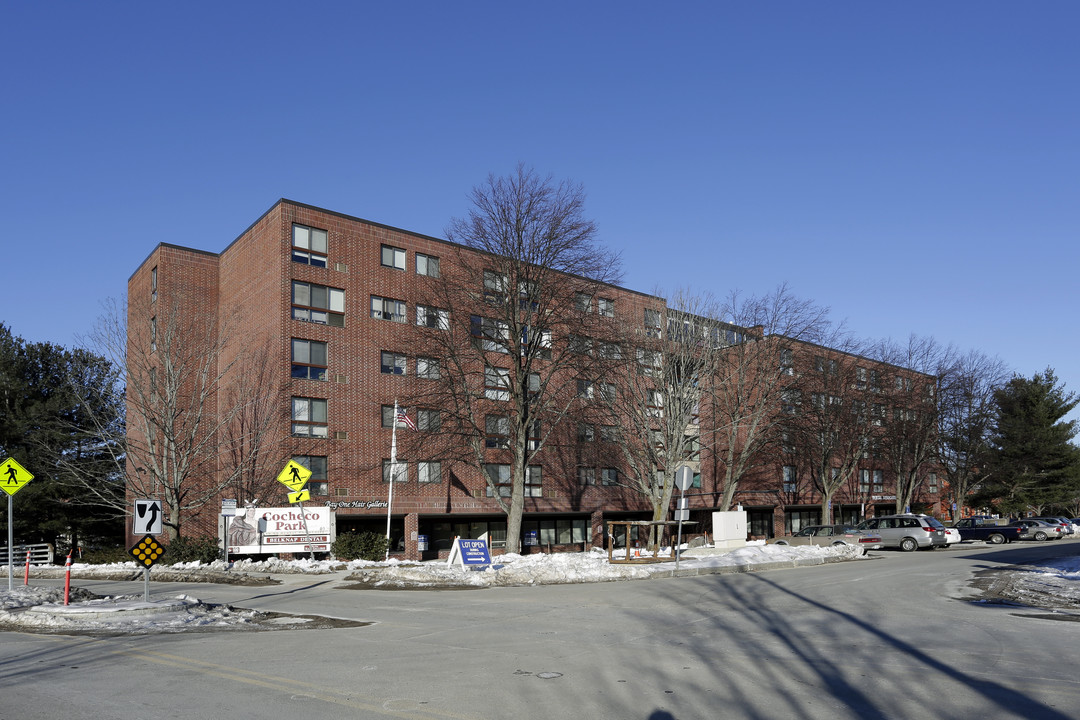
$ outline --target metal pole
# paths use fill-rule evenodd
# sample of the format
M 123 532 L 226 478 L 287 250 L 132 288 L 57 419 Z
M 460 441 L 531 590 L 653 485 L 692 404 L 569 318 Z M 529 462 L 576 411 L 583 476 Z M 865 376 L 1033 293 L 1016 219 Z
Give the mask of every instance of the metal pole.
M 395 399 L 393 415 L 392 429 L 391 462 L 389 484 L 386 536 L 387 546 L 384 560 L 388 561 L 390 552 L 391 524 L 391 517 L 393 497 L 393 490 L 397 470 L 396 449 L 396 432 L 398 412 L 398 404 L 397 399 Z
M 678 540 L 675 548 L 676 560 L 676 569 L 678 571 L 681 557 L 681 533 L 683 521 L 682 520 L 682 506 L 679 510 L 678 533 Z M 685 495 L 685 490 L 681 489 L 680 506 L 684 505 Z
M 146 602 L 150 602 L 149 589 L 149 580 L 150 568 L 145 566 L 144 571 L 144 599 Z
M 9 494 L 8 497 L 8 545 L 7 549 L 8 553 L 8 590 L 13 591 L 13 557 L 14 553 L 13 538 L 13 496 Z

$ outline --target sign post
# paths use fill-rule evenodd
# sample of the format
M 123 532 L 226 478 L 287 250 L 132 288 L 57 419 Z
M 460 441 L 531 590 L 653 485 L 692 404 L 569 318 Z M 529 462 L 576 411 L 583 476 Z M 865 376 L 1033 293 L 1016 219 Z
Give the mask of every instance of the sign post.
M 308 530 L 306 517 L 303 506 L 303 502 L 310 499 L 310 492 L 303 489 L 312 474 L 311 470 L 301 465 L 294 460 L 290 460 L 278 475 L 277 480 L 293 491 L 288 494 L 288 503 L 299 505 L 306 537 L 311 538 Z M 311 554 L 311 559 L 315 560 L 314 547 L 308 542 Z
M 8 495 L 8 579 L 8 591 L 13 590 L 13 559 L 14 555 L 13 534 L 13 495 L 35 477 L 12 458 L 8 458 L 0 465 L 0 486 Z
M 689 511 L 687 501 L 685 497 L 685 491 L 692 486 L 693 478 L 693 474 L 691 469 L 688 465 L 683 465 L 678 468 L 675 479 L 676 485 L 680 490 L 681 495 L 678 504 L 677 516 L 678 524 L 678 539 L 675 547 L 676 567 L 678 571 L 681 554 L 681 545 L 682 525 L 684 521 L 689 519 Z

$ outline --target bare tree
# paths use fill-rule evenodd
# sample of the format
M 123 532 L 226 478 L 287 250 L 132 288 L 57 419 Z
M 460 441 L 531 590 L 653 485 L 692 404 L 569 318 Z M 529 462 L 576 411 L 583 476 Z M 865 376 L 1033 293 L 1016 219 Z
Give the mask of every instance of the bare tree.
M 810 348 L 806 358 L 798 369 L 797 378 L 793 385 L 802 399 L 798 411 L 783 428 L 787 446 L 798 458 L 797 465 L 806 470 L 813 485 L 821 495 L 822 523 L 833 523 L 832 500 L 841 489 L 853 486 L 861 460 L 868 447 L 869 414 L 862 393 L 858 388 L 859 349 L 850 338 L 837 333 L 824 347 Z
M 612 323 L 613 301 L 604 297 L 604 284 L 618 281 L 618 257 L 596 244 L 594 224 L 583 217 L 584 193 L 579 186 L 542 177 L 520 164 L 513 175 L 492 177 L 471 192 L 473 206 L 466 218 L 453 220 L 446 232 L 448 239 L 484 256 L 461 252 L 441 265 L 440 276 L 420 290 L 424 299 L 417 310 L 417 324 L 421 326 L 413 348 L 420 360 L 418 394 L 407 402 L 439 410 L 438 428 L 427 427 L 422 440 L 427 457 L 437 452 L 480 470 L 486 479 L 488 493 L 507 515 L 506 550 L 519 551 L 525 498 L 542 492 L 538 468 L 530 467 L 561 423 L 588 397 L 603 391 L 599 381 L 601 354 L 583 347 L 606 335 Z
M 85 341 L 123 370 L 123 390 L 126 409 L 126 435 L 120 439 L 124 453 L 113 456 L 126 480 L 127 498 L 98 497 L 99 501 L 127 503 L 131 497 L 163 499 L 165 532 L 170 540 L 179 537 L 183 523 L 243 477 L 250 464 L 229 459 L 241 436 L 232 434 L 232 442 L 226 441 L 227 431 L 267 389 L 251 394 L 234 391 L 229 399 L 230 384 L 241 367 L 248 367 L 248 355 L 244 344 L 230 334 L 230 326 L 196 312 L 182 311 L 179 306 L 133 307 L 111 301 L 90 336 Z M 243 441 L 250 446 L 263 444 L 257 437 L 266 425 L 259 423 L 259 428 L 247 427 Z M 92 481 L 83 482 L 88 492 L 95 493 Z M 236 346 L 227 350 L 231 338 Z M 209 522 L 199 529 L 209 530 Z
M 678 467 L 685 465 L 698 470 L 702 448 L 699 417 L 703 398 L 724 360 L 730 344 L 740 338 L 742 330 L 720 320 L 721 307 L 709 295 L 696 295 L 682 289 L 668 299 L 666 306 L 646 309 L 647 320 L 643 328 L 641 318 L 636 318 L 622 329 L 622 344 L 629 362 L 609 369 L 618 389 L 617 399 L 607 407 L 609 412 L 608 425 L 624 427 L 619 444 L 630 474 L 622 483 L 640 493 L 651 505 L 653 522 L 666 521 Z M 649 542 L 654 546 L 661 539 L 654 533 Z
M 722 319 L 734 326 L 748 329 L 728 346 L 714 375 L 708 382 L 709 409 L 702 408 L 711 415 L 705 424 L 709 429 L 709 460 L 722 492 L 720 508 L 730 508 L 742 477 L 769 461 L 764 450 L 777 441 L 791 405 L 801 402 L 797 388 L 793 387 L 794 370 L 791 359 L 793 343 L 801 341 L 816 343 L 830 331 L 827 309 L 793 296 L 784 284 L 768 295 L 743 299 L 737 292 L 731 295 L 723 308 Z
M 874 436 L 896 479 L 896 512 L 903 512 L 909 507 L 934 465 L 938 449 L 938 378 L 950 364 L 952 352 L 932 339 L 912 335 L 904 345 L 888 342 L 880 344 L 874 352 L 875 359 L 893 366 L 888 373 L 879 368 L 868 368 L 866 381 L 872 421 L 880 429 Z

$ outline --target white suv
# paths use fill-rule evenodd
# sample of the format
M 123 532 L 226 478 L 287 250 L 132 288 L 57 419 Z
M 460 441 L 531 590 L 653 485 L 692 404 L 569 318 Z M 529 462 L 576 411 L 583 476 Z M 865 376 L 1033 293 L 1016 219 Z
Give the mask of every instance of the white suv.
M 919 548 L 929 548 L 947 546 L 946 531 L 944 525 L 931 516 L 911 514 L 896 514 L 867 519 L 856 526 L 856 530 L 873 532 L 881 536 L 885 547 L 897 547 L 906 552 L 914 551 Z

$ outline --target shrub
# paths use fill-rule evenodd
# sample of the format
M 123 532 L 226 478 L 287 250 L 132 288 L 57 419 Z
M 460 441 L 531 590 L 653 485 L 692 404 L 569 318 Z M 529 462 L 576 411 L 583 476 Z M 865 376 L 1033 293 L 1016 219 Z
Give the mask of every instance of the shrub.
M 385 559 L 387 548 L 387 539 L 383 536 L 372 532 L 359 533 L 345 532 L 338 535 L 331 548 L 332 555 L 337 559 L 344 560 L 352 560 L 359 559 L 373 561 L 380 561 Z
M 166 564 L 189 562 L 201 562 L 207 564 L 222 558 L 222 552 L 218 545 L 218 539 L 209 535 L 199 537 L 180 537 L 169 542 L 161 561 Z
M 78 552 L 73 553 L 72 561 L 89 564 L 106 564 L 126 562 L 135 559 L 129 554 L 127 549 L 122 547 L 102 547 L 86 550 L 79 556 Z M 63 565 L 66 560 L 66 555 L 58 555 L 56 557 L 56 562 Z

